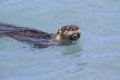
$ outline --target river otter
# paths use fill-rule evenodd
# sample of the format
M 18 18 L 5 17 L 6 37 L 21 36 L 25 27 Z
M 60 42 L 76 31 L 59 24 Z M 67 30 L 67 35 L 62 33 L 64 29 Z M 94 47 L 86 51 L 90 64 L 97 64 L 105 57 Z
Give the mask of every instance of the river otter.
M 20 27 L 18 26 L 5 23 L 0 23 L 0 35 L 3 36 L 7 36 L 15 39 L 21 41 L 29 42 L 34 44 L 36 46 L 40 48 L 42 48 L 50 46 L 54 46 L 65 45 L 70 44 L 80 38 L 80 32 L 81 34 L 80 28 L 76 25 L 68 25 L 64 26 L 60 29 L 58 31 L 56 34 L 52 34 L 45 32 L 33 29 L 32 29 L 25 27 Z

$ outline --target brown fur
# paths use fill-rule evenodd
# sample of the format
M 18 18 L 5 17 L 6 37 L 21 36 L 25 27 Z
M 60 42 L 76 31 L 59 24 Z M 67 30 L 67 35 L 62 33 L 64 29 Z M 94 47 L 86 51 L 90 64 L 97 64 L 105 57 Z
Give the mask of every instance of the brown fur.
M 45 46 L 58 45 L 65 44 L 67 42 L 72 42 L 77 40 L 78 38 L 79 40 L 80 34 L 80 30 L 78 26 L 74 25 L 69 25 L 65 26 L 58 30 L 59 31 L 55 34 L 49 34 L 49 33 L 37 30 L 28 28 L 26 27 L 21 27 L 14 25 L 4 23 L 0 23 L 0 35 L 5 36 L 7 36 L 15 39 L 20 41 L 33 42 L 34 44 L 38 44 L 40 47 L 43 46 L 41 47 Z

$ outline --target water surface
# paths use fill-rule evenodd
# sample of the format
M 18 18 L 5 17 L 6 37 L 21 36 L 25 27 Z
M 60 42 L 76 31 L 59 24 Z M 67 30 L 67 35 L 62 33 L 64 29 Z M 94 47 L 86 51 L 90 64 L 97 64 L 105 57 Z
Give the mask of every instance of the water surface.
M 48 32 L 52 33 L 56 33 L 59 28 L 64 25 L 70 24 L 74 24 L 79 25 L 82 31 L 82 35 L 80 40 L 78 40 L 77 44 L 69 46 L 51 47 L 44 49 L 37 49 L 33 48 L 28 44 L 23 43 L 10 38 L 2 37 L 0 37 L 0 80 L 119 80 L 120 78 L 120 1 L 118 0 L 33 0 L 0 0 L 0 22 L 2 22 L 19 25 L 20 26 L 28 26 L 28 27 Z

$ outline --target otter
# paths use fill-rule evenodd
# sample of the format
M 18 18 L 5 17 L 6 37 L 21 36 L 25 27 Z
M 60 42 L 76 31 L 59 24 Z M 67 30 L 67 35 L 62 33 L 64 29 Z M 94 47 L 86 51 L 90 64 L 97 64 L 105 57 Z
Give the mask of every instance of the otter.
M 60 28 L 56 34 L 44 32 L 39 30 L 33 29 L 31 29 L 27 27 L 22 27 L 10 24 L 5 23 L 1 23 L 0 21 L 0 36 L 5 36 L 10 37 L 17 40 L 27 42 L 34 44 L 34 47 L 44 48 L 49 46 L 53 46 L 66 45 L 71 44 L 75 41 L 77 41 L 80 37 L 81 32 L 79 26 L 75 25 L 66 25 L 61 28 L 61 30 Z

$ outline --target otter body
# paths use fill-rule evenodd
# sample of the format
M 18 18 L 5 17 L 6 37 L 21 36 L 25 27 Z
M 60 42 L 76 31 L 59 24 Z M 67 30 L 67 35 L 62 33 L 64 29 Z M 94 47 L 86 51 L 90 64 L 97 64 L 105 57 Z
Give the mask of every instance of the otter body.
M 26 27 L 22 27 L 14 25 L 4 23 L 0 23 L 0 36 L 5 36 L 13 38 L 20 41 L 23 41 L 32 43 L 36 46 L 40 48 L 42 48 L 50 46 L 54 46 L 65 45 L 72 42 L 77 40 L 78 38 L 79 40 L 80 34 L 80 30 L 78 26 L 72 25 L 65 26 L 58 30 L 59 31 L 55 34 L 52 34 L 45 32 L 33 29 L 28 28 Z

